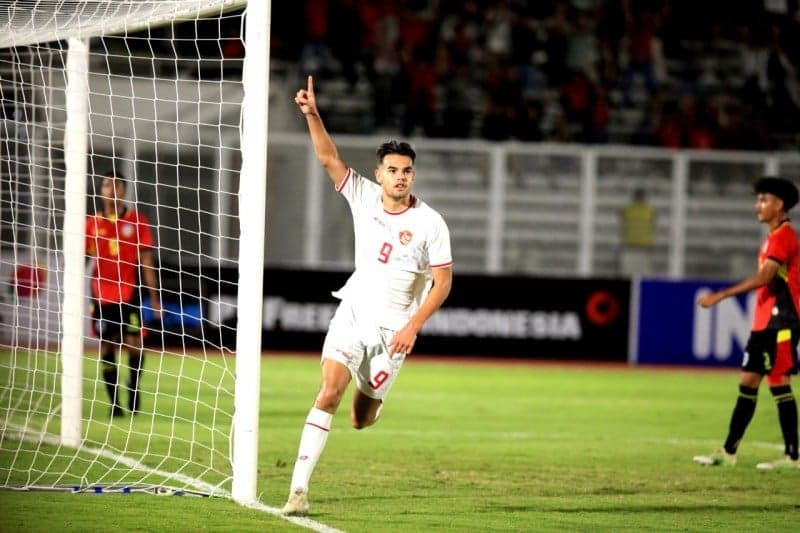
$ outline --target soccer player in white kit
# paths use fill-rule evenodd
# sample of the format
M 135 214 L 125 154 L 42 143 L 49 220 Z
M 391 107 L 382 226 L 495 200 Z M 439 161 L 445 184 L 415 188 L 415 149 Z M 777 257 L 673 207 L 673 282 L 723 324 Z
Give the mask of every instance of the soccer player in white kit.
M 287 502 L 282 511 L 283 515 L 302 516 L 308 514 L 308 486 L 311 475 L 325 445 L 333 417 L 351 380 L 356 383 L 351 410 L 351 423 L 356 430 L 368 427 L 377 421 L 383 402 L 406 357 L 413 349 L 419 330 L 448 297 L 452 283 L 452 259 L 448 227 L 441 216 L 411 193 L 415 175 L 414 167 L 415 151 L 406 143 L 391 141 L 378 147 L 374 182 L 360 175 L 343 162 L 318 113 L 312 79 L 309 75 L 306 88 L 297 92 L 295 101 L 305 116 L 315 152 L 337 190 L 347 200 L 352 212 L 355 236 L 355 269 L 343 288 L 333 293 L 341 301 L 331 321 L 322 350 L 322 381 L 321 388 L 307 417 L 301 437 Z

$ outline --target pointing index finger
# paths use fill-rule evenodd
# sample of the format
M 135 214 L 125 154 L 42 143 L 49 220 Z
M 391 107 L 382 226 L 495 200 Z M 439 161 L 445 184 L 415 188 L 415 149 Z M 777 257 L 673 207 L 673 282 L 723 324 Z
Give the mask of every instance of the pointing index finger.
M 313 77 L 310 75 L 309 74 L 307 81 L 307 91 L 311 93 L 313 93 Z

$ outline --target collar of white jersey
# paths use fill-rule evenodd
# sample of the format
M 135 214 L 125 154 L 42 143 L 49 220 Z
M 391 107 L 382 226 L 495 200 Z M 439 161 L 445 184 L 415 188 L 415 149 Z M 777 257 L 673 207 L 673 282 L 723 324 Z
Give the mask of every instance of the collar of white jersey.
M 399 211 L 388 211 L 384 206 L 384 213 L 391 215 L 400 215 L 406 212 L 411 209 L 419 206 L 420 201 L 415 195 L 411 194 L 410 199 L 409 205 L 403 209 Z

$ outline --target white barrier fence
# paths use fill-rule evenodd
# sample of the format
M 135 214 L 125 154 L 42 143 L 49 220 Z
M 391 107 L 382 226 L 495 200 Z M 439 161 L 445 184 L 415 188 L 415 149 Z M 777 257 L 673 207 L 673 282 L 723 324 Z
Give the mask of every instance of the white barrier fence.
M 418 153 L 416 193 L 444 215 L 450 226 L 457 272 L 540 275 L 625 276 L 620 267 L 620 211 L 636 188 L 644 188 L 657 214 L 657 226 L 647 274 L 680 278 L 736 278 L 754 270 L 755 254 L 763 233 L 754 216 L 751 183 L 763 174 L 780 174 L 800 182 L 800 153 L 685 151 L 627 146 L 592 146 L 411 138 Z M 240 159 L 237 129 L 240 95 L 232 83 L 207 91 L 203 82 L 177 79 L 144 87 L 155 94 L 178 92 L 188 99 L 180 105 L 192 108 L 191 94 L 224 101 L 218 123 L 193 132 L 200 137 L 195 146 L 172 142 L 170 130 L 160 131 L 153 142 L 120 143 L 113 140 L 128 131 L 147 132 L 148 121 L 134 117 L 176 113 L 170 98 L 126 98 L 90 77 L 92 109 L 104 102 L 115 109 L 133 106 L 125 116 L 90 116 L 91 169 L 104 169 L 113 158 L 136 183 L 129 195 L 143 204 L 145 213 L 158 199 L 164 207 L 147 215 L 160 222 L 157 237 L 163 262 L 180 247 L 186 259 L 236 261 L 238 229 L 236 197 Z M 346 203 L 331 188 L 314 155 L 306 132 L 292 133 L 271 132 L 268 141 L 267 230 L 266 263 L 273 266 L 349 269 L 352 265 L 352 235 Z M 18 256 L 46 241 L 41 235 L 62 226 L 63 191 L 51 190 L 63 185 L 63 156 L 56 142 L 49 152 L 19 152 L 28 137 L 59 138 L 48 126 L 24 127 L 4 119 L 7 153 L 16 153 L 14 164 L 49 169 L 32 173 L 34 183 L 2 187 L 2 202 L 15 205 L 15 220 L 2 220 L 3 243 L 16 242 Z M 375 165 L 374 149 L 389 137 L 333 135 L 346 162 L 368 176 Z M 270 99 L 270 113 L 285 116 L 298 112 L 289 98 L 277 97 Z M 46 102 L 55 109 L 61 108 L 61 92 L 54 90 Z M 195 212 L 162 204 L 172 197 L 176 206 L 196 206 Z M 3 183 L 14 177 L 2 172 Z M 56 215 L 40 221 L 47 212 Z
M 586 146 L 412 139 L 418 153 L 416 192 L 444 215 L 450 227 L 457 270 L 461 272 L 515 273 L 549 276 L 625 276 L 620 267 L 620 211 L 636 188 L 644 189 L 656 213 L 656 232 L 647 274 L 678 278 L 735 278 L 755 270 L 755 257 L 763 232 L 755 218 L 752 182 L 763 174 L 781 174 L 800 182 L 800 154 L 705 151 L 681 151 L 625 146 Z M 268 262 L 344 268 L 350 266 L 351 235 L 346 205 L 328 185 L 304 134 L 271 135 L 270 143 L 270 172 L 268 246 Z M 374 149 L 387 138 L 339 136 L 335 139 L 346 162 L 366 175 L 374 168 Z M 298 209 L 282 208 L 294 204 Z

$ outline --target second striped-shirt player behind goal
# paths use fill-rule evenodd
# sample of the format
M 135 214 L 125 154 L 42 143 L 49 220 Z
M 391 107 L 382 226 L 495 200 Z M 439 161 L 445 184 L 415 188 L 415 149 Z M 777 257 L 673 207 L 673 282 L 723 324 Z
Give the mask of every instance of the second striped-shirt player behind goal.
M 315 152 L 337 190 L 347 201 L 351 210 L 355 235 L 355 269 L 343 288 L 333 293 L 341 301 L 331 321 L 322 349 L 322 385 L 304 425 L 290 487 L 289 499 L 281 512 L 286 515 L 305 515 L 309 512 L 308 495 L 309 480 L 325 445 L 333 417 L 351 380 L 356 382 L 351 409 L 351 423 L 357 429 L 368 427 L 377 421 L 385 398 L 407 355 L 411 353 L 421 327 L 445 301 L 452 286 L 452 260 L 449 233 L 446 223 L 438 213 L 411 193 L 415 177 L 414 163 L 416 155 L 409 143 L 393 141 L 385 143 L 377 149 L 377 167 L 374 172 L 375 181 L 365 178 L 343 162 L 319 115 L 314 92 L 313 79 L 309 75 L 306 88 L 298 91 L 295 100 L 305 117 Z

